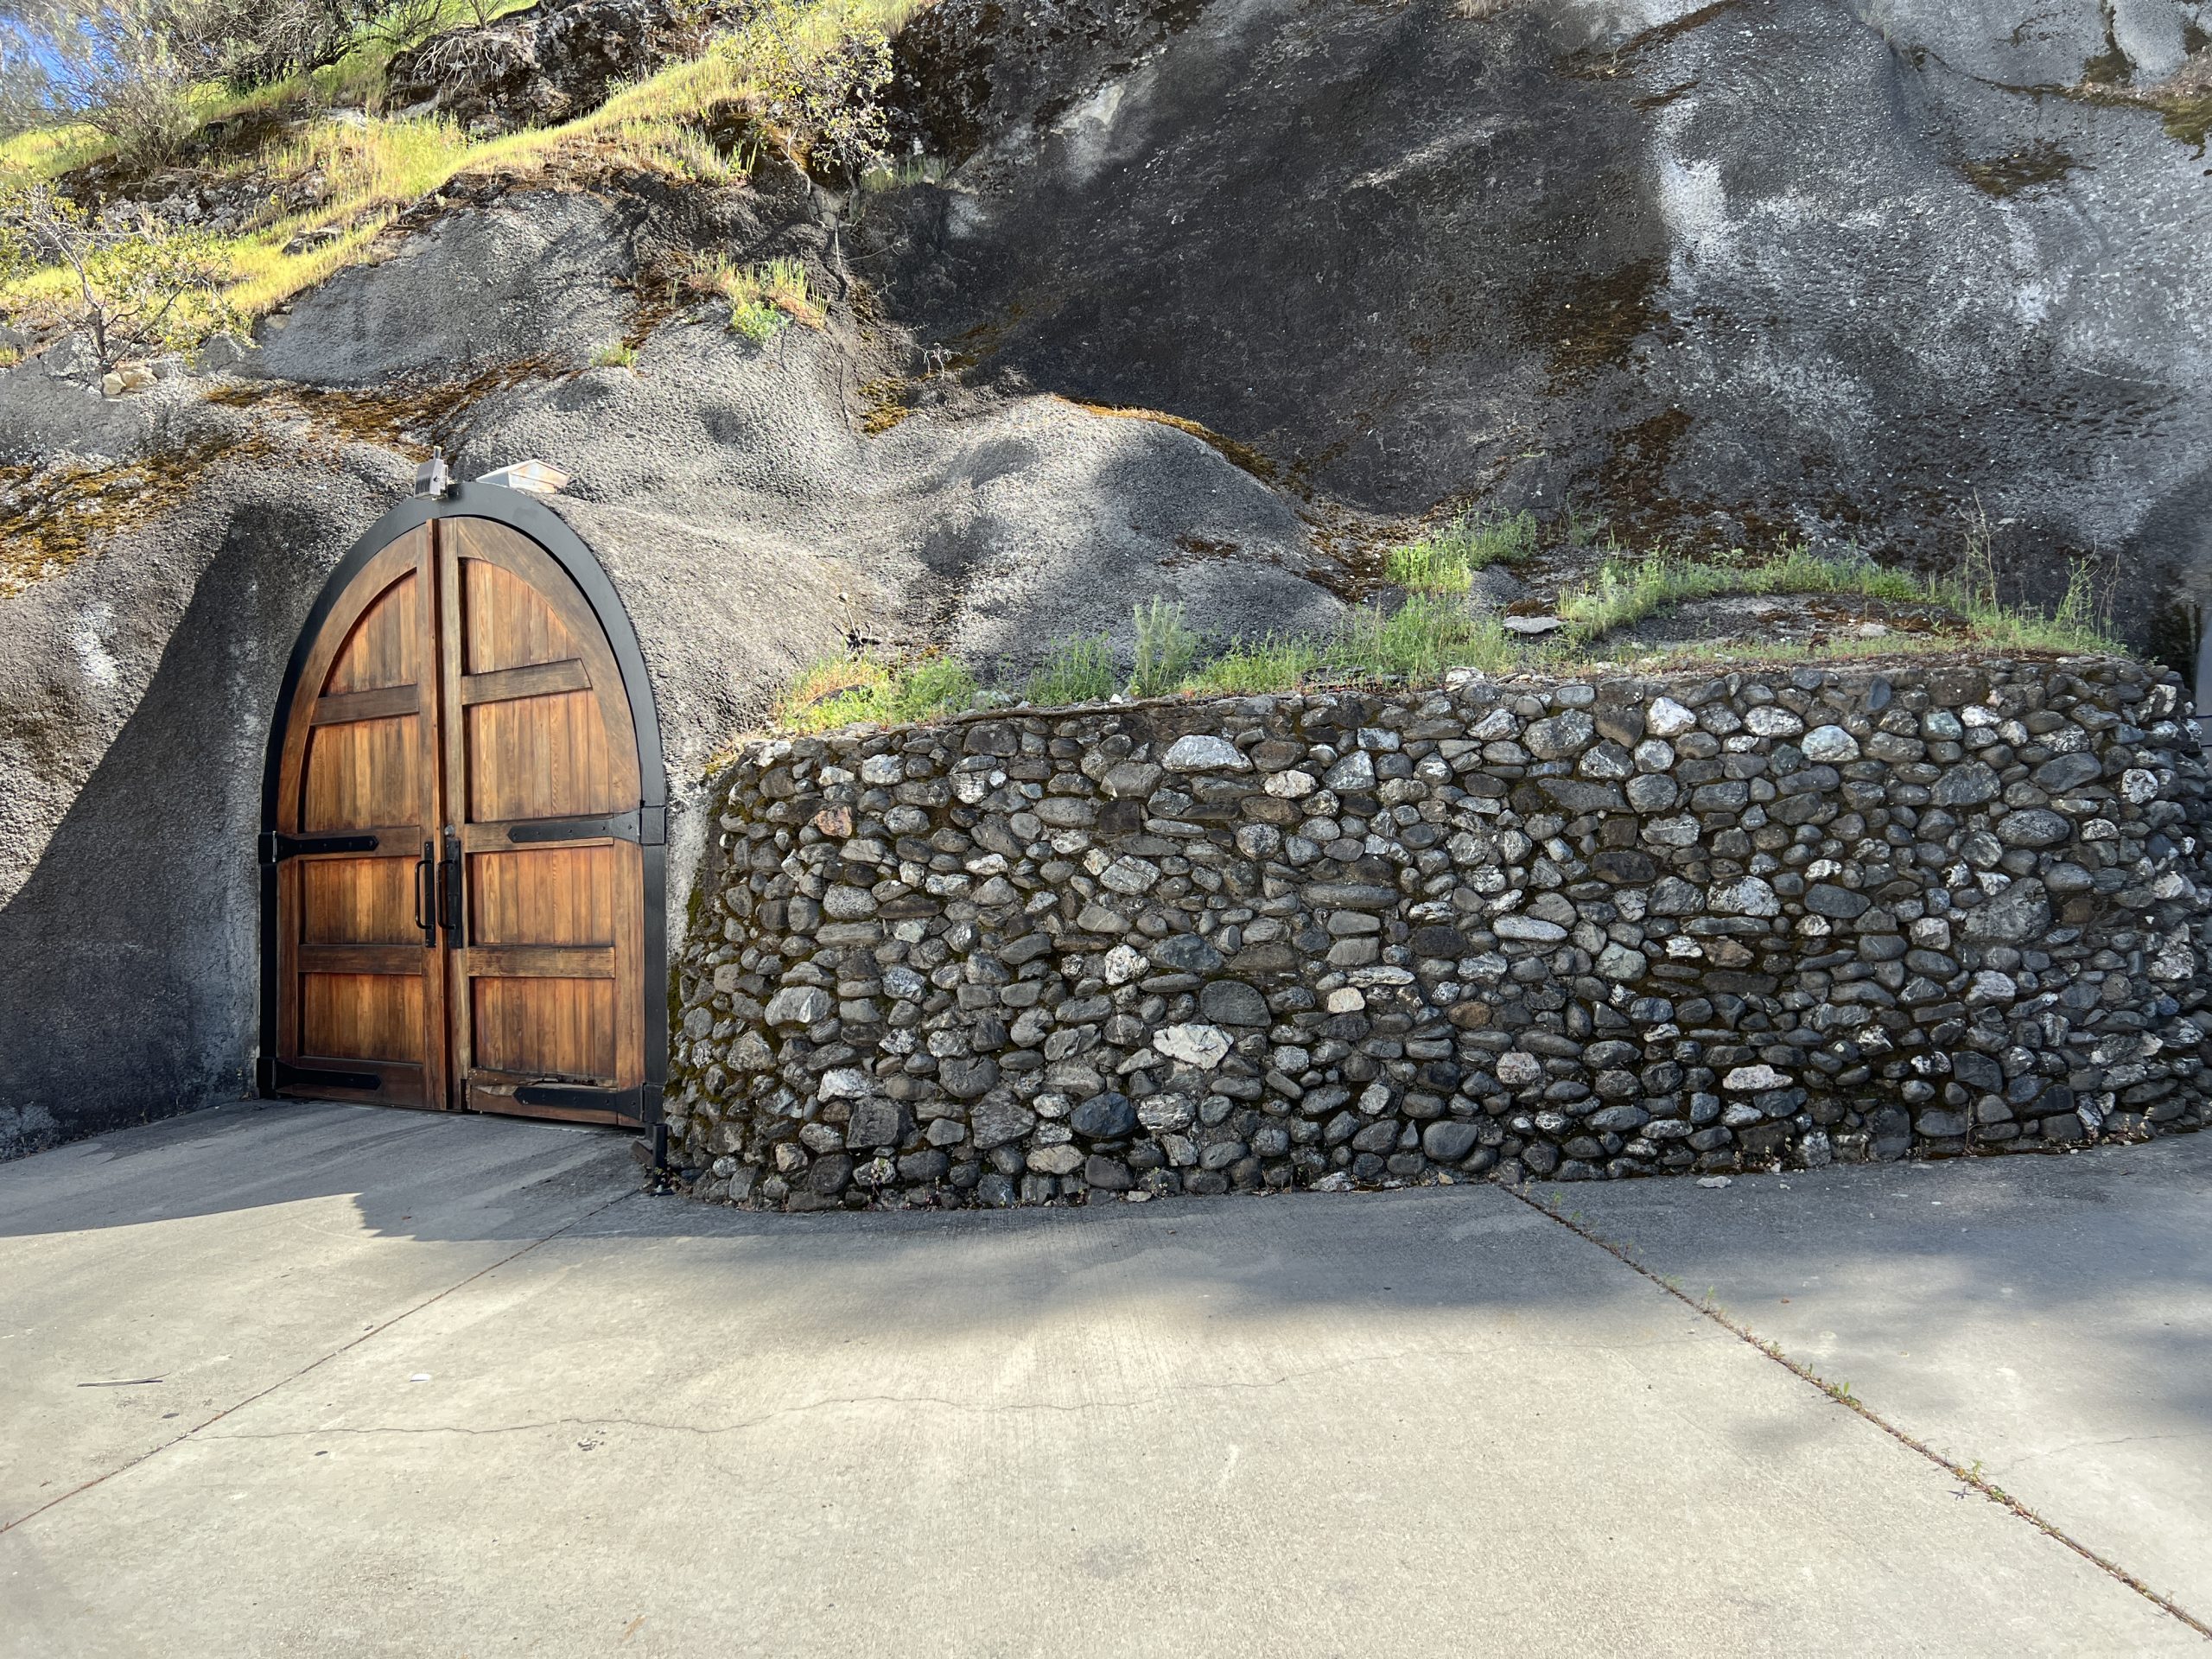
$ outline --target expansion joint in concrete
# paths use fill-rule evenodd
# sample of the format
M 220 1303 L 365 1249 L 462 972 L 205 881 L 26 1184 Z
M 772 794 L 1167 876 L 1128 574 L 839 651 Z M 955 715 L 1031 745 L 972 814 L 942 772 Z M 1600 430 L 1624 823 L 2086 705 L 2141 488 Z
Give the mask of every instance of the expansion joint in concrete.
M 176 1435 L 59 1494 L 24 1513 L 0 1522 L 0 1535 L 185 1442 L 199 1438 L 208 1429 L 242 1409 L 271 1395 L 451 1295 L 588 1221 L 629 1194 L 621 1192 L 385 1319 L 372 1324 L 352 1339 L 316 1357 L 287 1375 L 207 1417 Z
M 1852 1394 L 1847 1383 L 1831 1382 L 1806 1363 L 1788 1355 L 1778 1342 L 1765 1338 L 1709 1300 L 1691 1298 L 1674 1280 L 1656 1272 L 1636 1256 L 1630 1246 L 1600 1235 L 1583 1217 L 1560 1213 L 1556 1188 L 1548 1200 L 1533 1195 L 1533 1183 L 1512 1185 L 1499 1183 L 1500 1188 L 1533 1210 L 1614 1257 L 1669 1295 L 1722 1328 L 1905 1447 L 2083 1559 L 2200 1635 L 2212 1639 L 2212 1626 L 2150 1586 L 2122 1566 L 2085 1544 L 1996 1484 L 1980 1471 L 1979 1462 L 1970 1466 L 1955 1463 Z

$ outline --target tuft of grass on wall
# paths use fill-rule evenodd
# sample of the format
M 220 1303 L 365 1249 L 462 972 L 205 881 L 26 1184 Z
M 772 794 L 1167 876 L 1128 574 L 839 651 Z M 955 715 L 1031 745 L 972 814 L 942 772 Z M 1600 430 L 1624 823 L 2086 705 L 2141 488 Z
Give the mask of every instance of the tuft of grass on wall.
M 1256 642 L 1238 640 L 1187 679 L 1185 688 L 1198 694 L 1258 695 L 1285 693 L 1297 690 L 1320 669 L 1324 654 L 1323 643 L 1306 636 L 1268 636 Z
M 2072 561 L 2067 590 L 2052 615 L 1999 601 L 1987 528 L 1984 520 L 1978 529 L 1972 521 L 1957 575 L 1945 580 L 1926 582 L 1910 572 L 1880 566 L 1862 554 L 1828 556 L 1796 544 L 1764 561 L 1693 560 L 1655 550 L 1640 559 L 1608 559 L 1591 583 L 1561 591 L 1557 613 L 1570 624 L 1569 646 L 1583 646 L 1669 606 L 1702 598 L 1741 594 L 1853 594 L 1895 602 L 1939 606 L 1958 613 L 1978 643 L 1999 648 L 2095 653 L 2121 650 L 2109 632 L 2109 596 L 2098 594 L 2094 561 Z
M 1103 634 L 1054 641 L 1043 665 L 1027 683 L 1027 701 L 1044 706 L 1064 706 L 1104 701 L 1115 694 L 1120 681 L 1109 637 Z
M 1359 677 L 1431 678 L 1450 667 L 1472 667 L 1487 671 L 1500 671 L 1517 663 L 1515 647 L 1497 618 L 1471 615 L 1465 606 L 1451 595 L 1414 594 L 1394 612 L 1363 606 L 1350 613 L 1339 634 L 1322 650 L 1324 666 Z
M 1575 641 L 1584 642 L 1639 621 L 1663 607 L 1696 599 L 1734 594 L 1854 594 L 1903 602 L 1920 602 L 1929 598 L 1926 588 L 1908 572 L 1886 569 L 1861 556 L 1839 557 L 1815 554 L 1802 546 L 1791 546 L 1773 559 L 1754 563 L 1685 559 L 1656 549 L 1640 559 L 1607 559 L 1590 584 L 1562 590 L 1557 613 L 1570 624 Z
M 1135 663 L 1128 694 L 1140 698 L 1166 695 L 1179 687 L 1196 658 L 1200 641 L 1186 625 L 1185 604 L 1157 596 L 1135 609 Z
M 855 724 L 902 725 L 938 718 L 973 707 L 980 688 L 971 671 L 956 658 L 937 655 L 904 662 L 863 652 L 849 652 L 817 664 L 804 671 L 775 705 L 772 718 L 778 728 L 798 733 L 818 733 Z

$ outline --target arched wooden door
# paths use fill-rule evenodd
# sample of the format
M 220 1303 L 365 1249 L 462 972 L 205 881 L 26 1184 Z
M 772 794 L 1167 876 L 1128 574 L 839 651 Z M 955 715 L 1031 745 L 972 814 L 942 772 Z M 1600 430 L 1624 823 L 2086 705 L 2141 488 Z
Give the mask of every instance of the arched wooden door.
M 276 868 L 273 1090 L 323 1097 L 618 1122 L 645 1121 L 646 1007 L 640 753 L 620 668 L 591 606 L 561 565 L 528 537 L 488 518 L 436 518 L 402 533 L 364 563 L 327 610 L 299 659 L 289 706 L 280 714 L 273 829 L 262 851 Z

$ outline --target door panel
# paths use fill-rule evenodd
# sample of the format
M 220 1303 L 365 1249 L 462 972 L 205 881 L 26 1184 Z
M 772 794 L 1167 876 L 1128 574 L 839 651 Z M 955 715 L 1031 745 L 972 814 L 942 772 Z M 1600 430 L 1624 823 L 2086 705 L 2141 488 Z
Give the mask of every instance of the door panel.
M 584 599 L 556 562 L 521 535 L 483 519 L 451 519 L 441 549 L 443 702 L 460 714 L 444 733 L 444 764 L 466 874 L 465 929 L 453 952 L 454 1057 L 465 1104 L 481 1111 L 528 1109 L 515 1093 L 535 1084 L 612 1091 L 633 1090 L 644 1082 L 642 866 L 639 846 L 580 824 L 569 835 L 557 822 L 635 811 L 639 799 L 639 763 L 618 664 Z M 518 826 L 532 824 L 550 839 L 512 840 Z M 563 1116 L 594 1116 L 593 1109 L 569 1106 Z
M 301 808 L 301 829 L 311 834 L 422 822 L 426 793 L 424 721 L 418 715 L 315 726 L 308 741 L 307 787 Z
M 615 943 L 617 857 L 610 844 L 480 854 L 471 860 L 470 938 L 480 946 L 519 944 L 613 946 Z
M 432 536 L 418 529 L 378 554 L 340 599 L 313 643 L 285 718 L 276 828 L 280 836 L 308 838 L 277 867 L 278 963 L 276 1057 L 285 1091 L 416 1105 L 442 1104 L 447 1090 L 443 959 L 424 926 L 423 848 L 435 840 L 439 815 L 435 721 Z M 315 850 L 316 836 L 372 840 L 373 846 Z
M 473 980 L 475 1063 L 485 1070 L 587 1085 L 610 1083 L 618 1067 L 613 1011 L 614 979 L 479 977 Z
M 417 901 L 414 864 L 402 858 L 314 858 L 302 861 L 300 875 L 302 899 L 298 942 L 304 946 L 389 945 L 410 946 L 420 944 L 424 931 L 416 920 Z
M 414 1063 L 420 1059 L 423 1020 L 423 987 L 420 976 L 306 973 L 302 975 L 302 1046 L 310 1056 L 336 1059 L 362 1059 Z
M 639 753 L 620 668 L 591 608 L 561 565 L 528 538 L 488 520 L 454 517 L 409 533 L 377 555 L 349 586 L 313 641 L 283 730 L 278 837 L 307 837 L 278 853 L 278 1085 L 289 1092 L 607 1122 L 634 1119 L 645 1077 L 643 868 Z M 318 848 L 312 838 L 366 836 L 376 845 Z
M 479 823 L 602 814 L 619 803 L 604 715 L 594 694 L 586 690 L 480 704 L 465 709 L 469 820 Z M 636 804 L 633 788 L 626 804 Z

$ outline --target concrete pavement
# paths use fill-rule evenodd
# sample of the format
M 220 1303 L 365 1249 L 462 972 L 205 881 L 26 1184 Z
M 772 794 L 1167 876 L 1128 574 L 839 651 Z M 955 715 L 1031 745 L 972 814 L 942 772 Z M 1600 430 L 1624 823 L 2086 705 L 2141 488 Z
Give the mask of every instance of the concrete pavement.
M 1040 1653 L 2133 1653 L 2203 1649 L 2190 1625 L 1834 1401 L 1562 1224 L 1491 1187 L 957 1215 L 760 1217 L 641 1195 L 620 1138 L 543 1126 L 303 1104 L 188 1116 L 0 1167 L 0 1650 L 41 1655 Z M 1971 1464 L 2201 1618 L 2207 1615 L 2207 1343 L 2212 1333 L 2212 1138 L 2079 1157 L 1566 1191 L 1561 1206 L 1716 1301 L 1952 1458 Z M 1925 1230 L 1957 1198 L 1975 1246 Z

